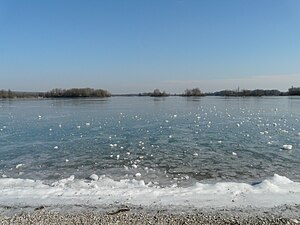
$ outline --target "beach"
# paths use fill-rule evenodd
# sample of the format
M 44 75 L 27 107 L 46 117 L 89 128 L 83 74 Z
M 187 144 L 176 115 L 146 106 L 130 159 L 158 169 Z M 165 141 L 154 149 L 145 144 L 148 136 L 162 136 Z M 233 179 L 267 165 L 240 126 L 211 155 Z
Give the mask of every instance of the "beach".
M 250 207 L 242 208 L 208 208 L 198 209 L 186 207 L 186 208 L 175 207 L 163 208 L 148 208 L 128 206 L 118 206 L 94 207 L 92 208 L 77 206 L 66 208 L 41 206 L 37 208 L 1 208 L 2 212 L 0 218 L 1 224 L 65 224 L 63 225 L 72 224 L 121 224 L 158 224 L 162 225 L 171 224 L 175 225 L 184 224 L 242 224 L 300 224 L 300 205 L 282 205 L 284 206 L 269 208 L 254 208 Z

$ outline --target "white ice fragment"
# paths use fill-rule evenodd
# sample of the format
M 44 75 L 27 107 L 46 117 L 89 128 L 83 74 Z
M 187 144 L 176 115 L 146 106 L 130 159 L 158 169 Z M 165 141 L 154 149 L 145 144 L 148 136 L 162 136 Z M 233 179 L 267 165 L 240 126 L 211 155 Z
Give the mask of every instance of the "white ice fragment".
M 193 156 L 198 156 L 198 153 L 193 153 Z
M 7 175 L 3 174 L 2 173 L 2 178 L 7 178 Z
M 67 159 L 65 159 L 65 162 L 69 162 L 69 160 Z
M 237 153 L 236 152 L 232 152 L 233 157 L 234 156 L 237 156 Z
M 132 165 L 133 168 L 137 168 L 137 165 L 135 164 Z
M 240 124 L 238 123 L 235 125 L 238 127 L 240 127 Z
M 141 177 L 141 173 L 136 173 L 135 176 L 137 177 Z
M 62 126 L 60 123 L 59 125 L 58 125 L 60 129 Z
M 58 146 L 54 146 L 54 149 L 58 149 Z
M 120 156 L 121 155 L 117 155 L 116 157 L 118 161 L 120 157 Z
M 49 128 L 49 131 L 52 131 L 52 128 Z
M 25 164 L 17 164 L 15 168 L 18 169 L 24 165 Z
M 76 126 L 79 130 L 81 126 L 79 125 Z
M 74 181 L 75 177 L 76 176 L 72 175 L 70 177 L 65 180 L 69 181 Z
M 293 146 L 291 145 L 283 145 L 282 148 L 284 150 L 292 150 Z
M 86 126 L 90 126 L 90 123 L 88 122 L 87 121 Z
M 39 114 L 38 119 L 41 119 L 43 117 L 40 115 Z
M 94 174 L 93 174 L 89 176 L 89 179 L 96 181 L 99 179 L 98 175 Z
M 176 114 L 172 116 L 175 118 L 178 116 Z
M 298 136 L 300 136 L 300 132 L 299 131 Z
M 168 123 L 170 121 L 167 120 L 164 122 Z
M 130 155 L 130 152 L 125 153 L 128 155 Z
M 268 145 L 271 145 L 273 143 L 270 141 L 269 140 Z
M 169 135 L 169 138 L 172 138 L 172 135 Z
M 221 140 L 216 143 L 222 144 L 221 143 L 223 142 Z

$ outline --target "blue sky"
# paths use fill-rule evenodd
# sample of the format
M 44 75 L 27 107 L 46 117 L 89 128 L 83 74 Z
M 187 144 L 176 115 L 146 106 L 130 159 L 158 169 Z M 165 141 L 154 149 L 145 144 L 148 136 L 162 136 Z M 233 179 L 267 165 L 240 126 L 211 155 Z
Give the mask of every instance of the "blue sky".
M 273 88 L 285 90 L 292 85 L 300 87 L 300 0 L 232 0 L 228 1 L 216 0 L 93 0 L 86 1 L 70 0 L 55 0 L 47 1 L 33 0 L 27 1 L 17 0 L 0 0 L 0 89 L 26 90 L 41 91 L 56 88 L 84 87 L 103 88 L 115 93 L 134 93 L 148 91 L 158 88 L 173 93 L 180 93 L 187 88 L 198 87 L 204 91 L 239 88 Z

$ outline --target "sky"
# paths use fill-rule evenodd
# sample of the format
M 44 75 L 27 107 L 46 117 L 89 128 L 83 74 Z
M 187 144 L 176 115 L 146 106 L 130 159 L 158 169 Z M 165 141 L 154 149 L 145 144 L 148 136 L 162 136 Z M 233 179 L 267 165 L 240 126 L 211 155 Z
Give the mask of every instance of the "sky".
M 292 86 L 300 86 L 300 1 L 296 0 L 130 0 L 53 0 L 49 1 L 33 0 L 0 0 L 0 89 L 9 89 L 23 91 L 46 91 L 56 88 L 89 87 L 106 89 L 112 93 L 135 93 L 152 91 L 156 88 L 172 93 L 182 93 L 185 89 L 199 87 L 204 93 L 226 89 L 254 89 L 258 88 L 286 90 Z

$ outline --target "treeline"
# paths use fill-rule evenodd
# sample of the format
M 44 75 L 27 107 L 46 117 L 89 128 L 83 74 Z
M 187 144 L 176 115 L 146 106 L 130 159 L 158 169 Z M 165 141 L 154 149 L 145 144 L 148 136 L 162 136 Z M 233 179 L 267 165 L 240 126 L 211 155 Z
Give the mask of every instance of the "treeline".
M 40 98 L 44 97 L 44 93 L 40 92 L 19 92 L 8 90 L 0 90 L 0 98 L 4 99 L 21 98 Z
M 67 98 L 86 97 L 110 97 L 111 95 L 108 91 L 101 89 L 83 88 L 73 88 L 71 89 L 54 89 L 46 93 L 45 92 L 45 97 L 48 98 Z
M 253 96 L 259 96 L 257 97 L 264 96 L 284 96 L 288 94 L 285 92 L 281 92 L 278 90 L 270 90 L 256 89 L 254 90 L 243 90 L 239 91 L 229 90 L 224 90 L 210 94 L 206 94 L 208 95 L 219 96 L 236 96 L 240 97 Z
M 4 99 L 21 98 L 66 98 L 87 97 L 110 97 L 111 95 L 108 91 L 100 89 L 82 88 L 74 88 L 70 89 L 54 89 L 48 92 L 17 92 L 9 90 L 0 90 L 0 98 Z
M 139 96 L 143 96 L 158 97 L 176 96 L 187 96 L 185 97 L 194 96 L 204 96 L 204 95 L 200 90 L 199 88 L 196 88 L 192 89 L 186 89 L 184 92 L 184 93 L 178 95 L 176 94 L 169 94 L 164 91 L 160 91 L 159 89 L 156 89 L 152 92 L 140 93 Z
M 158 97 L 179 96 L 183 96 L 187 97 L 194 96 L 227 96 L 231 97 L 235 96 L 239 97 L 254 96 L 287 96 L 300 95 L 300 87 L 290 87 L 287 92 L 282 92 L 278 90 L 274 89 L 270 90 L 259 89 L 251 90 L 224 90 L 212 93 L 203 93 L 199 88 L 187 89 L 181 94 L 169 94 L 164 91 L 160 91 L 159 89 L 156 89 L 152 92 L 147 92 L 138 94 L 122 95 L 112 95 L 115 96 L 143 96 Z M 0 90 L 0 98 L 4 99 L 19 98 L 60 98 L 97 97 L 108 97 L 113 96 L 106 90 L 101 89 L 83 88 L 61 89 L 56 88 L 48 92 L 19 92 L 8 90 Z
M 242 97 L 251 96 L 285 96 L 300 95 L 300 87 L 292 87 L 286 92 L 282 92 L 278 90 L 274 89 L 270 90 L 259 89 L 251 90 L 224 90 L 212 93 L 208 93 L 204 95 L 221 96 L 238 96 Z
M 300 95 L 300 87 L 293 87 L 289 88 L 289 92 L 288 90 L 289 95 Z

